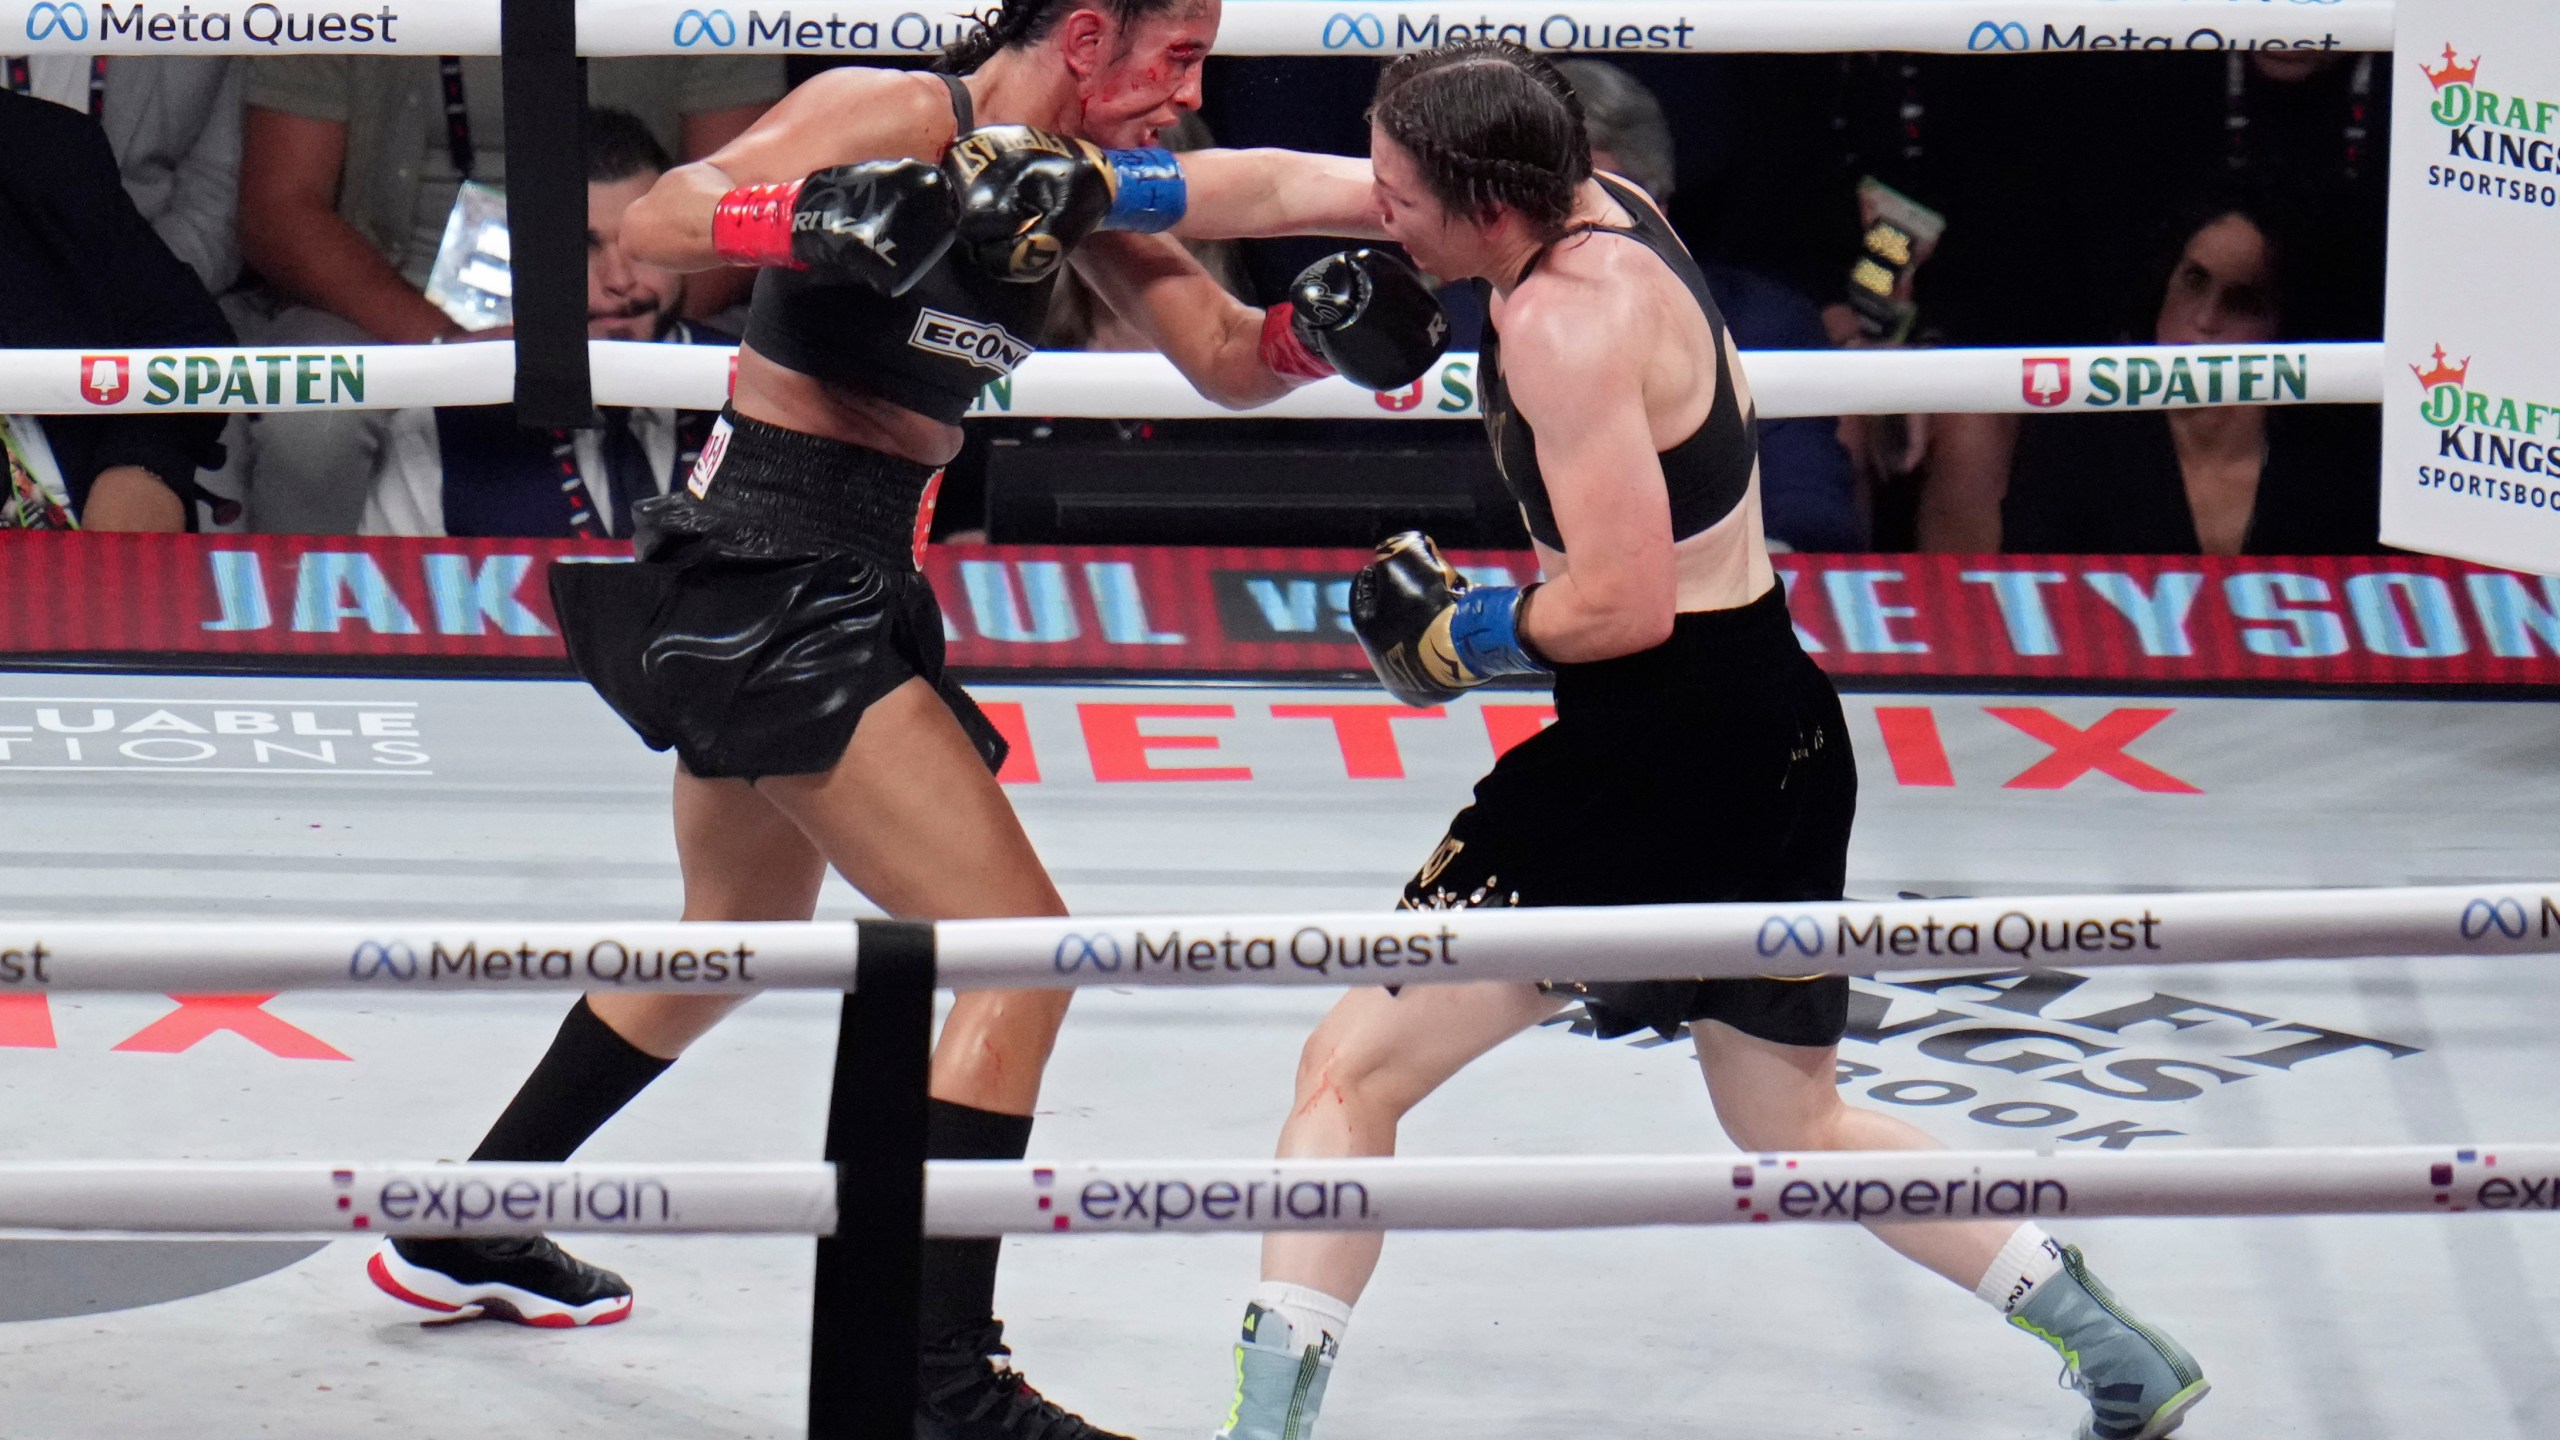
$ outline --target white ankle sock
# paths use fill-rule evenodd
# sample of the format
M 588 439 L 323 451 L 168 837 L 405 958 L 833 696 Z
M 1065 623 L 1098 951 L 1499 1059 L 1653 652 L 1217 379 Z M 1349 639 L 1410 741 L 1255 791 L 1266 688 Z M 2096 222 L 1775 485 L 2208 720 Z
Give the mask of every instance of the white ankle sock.
M 2035 1223 L 2020 1224 L 1998 1253 L 1975 1288 L 1977 1297 L 2004 1315 L 2014 1314 L 2034 1292 L 2062 1269 L 2062 1247 Z
M 1264 1281 L 1251 1293 L 1250 1302 L 1288 1322 L 1292 1349 L 1316 1346 L 1328 1357 L 1337 1352 L 1351 1316 L 1352 1303 L 1311 1288 L 1287 1283 Z

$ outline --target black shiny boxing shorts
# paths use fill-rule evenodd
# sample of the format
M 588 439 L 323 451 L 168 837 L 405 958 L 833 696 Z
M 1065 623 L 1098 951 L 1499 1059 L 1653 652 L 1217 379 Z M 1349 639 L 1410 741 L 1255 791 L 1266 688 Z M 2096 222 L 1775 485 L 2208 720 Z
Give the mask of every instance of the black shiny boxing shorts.
M 726 413 L 684 488 L 637 505 L 634 563 L 554 562 L 548 582 L 569 654 L 579 672 L 653 750 L 675 750 L 688 772 L 706 779 L 822 773 L 834 767 L 866 709 L 912 678 L 933 685 L 992 771 L 1002 766 L 1006 742 L 945 669 L 943 617 L 919 563 L 922 527 L 939 471 L 914 462 Z

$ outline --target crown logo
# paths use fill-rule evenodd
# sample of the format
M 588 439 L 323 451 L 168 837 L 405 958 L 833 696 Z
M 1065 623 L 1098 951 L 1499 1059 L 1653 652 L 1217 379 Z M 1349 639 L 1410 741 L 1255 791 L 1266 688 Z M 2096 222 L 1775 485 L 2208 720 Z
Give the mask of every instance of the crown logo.
M 2468 67 L 2459 64 L 2457 53 L 2448 42 L 2443 55 L 2444 64 L 2442 70 L 2430 69 L 2422 64 L 2421 69 L 2438 92 L 2450 85 L 2457 84 L 2471 85 L 2475 82 L 2481 57 L 2475 55 Z
M 2432 366 L 2423 370 L 2414 365 L 2410 367 L 2424 389 L 2430 392 L 2441 386 L 2450 385 L 2458 387 L 2464 385 L 2471 357 L 2467 357 L 2458 365 L 2448 364 L 2445 349 L 2439 344 L 2434 348 Z

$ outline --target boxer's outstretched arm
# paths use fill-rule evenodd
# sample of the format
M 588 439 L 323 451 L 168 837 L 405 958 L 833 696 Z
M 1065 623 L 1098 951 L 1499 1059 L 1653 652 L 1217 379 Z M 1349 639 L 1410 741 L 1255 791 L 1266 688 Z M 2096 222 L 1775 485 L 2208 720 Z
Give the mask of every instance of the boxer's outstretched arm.
M 1089 237 L 1071 253 L 1071 262 L 1108 305 L 1172 363 L 1206 397 L 1227 408 L 1248 408 L 1274 401 L 1305 380 L 1276 374 L 1260 354 L 1265 313 L 1234 298 L 1176 241 L 1162 234 L 1102 233 Z
M 1310 235 L 1383 240 L 1371 167 L 1366 159 L 1272 149 L 1193 151 L 1179 157 L 1188 194 L 1185 214 L 1172 233 L 1187 239 L 1200 240 Z
M 903 157 L 937 161 L 957 131 L 947 87 L 933 74 L 847 67 L 826 71 L 797 87 L 745 132 L 704 159 L 672 169 L 628 213 L 623 234 L 631 255 L 647 263 L 685 272 L 708 270 L 724 263 L 713 241 L 713 214 L 722 197 L 736 187 L 792 181 L 832 166 Z

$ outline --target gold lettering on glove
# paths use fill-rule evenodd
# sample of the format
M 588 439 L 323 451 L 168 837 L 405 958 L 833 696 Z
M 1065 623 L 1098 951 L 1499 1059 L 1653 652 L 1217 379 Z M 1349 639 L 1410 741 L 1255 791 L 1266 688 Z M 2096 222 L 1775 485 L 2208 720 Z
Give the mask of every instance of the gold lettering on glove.
M 1451 632 L 1454 610 L 1443 609 L 1416 642 L 1416 658 L 1424 673 L 1437 684 L 1452 688 L 1468 688 L 1480 683 L 1482 678 L 1473 674 L 1460 659 Z

